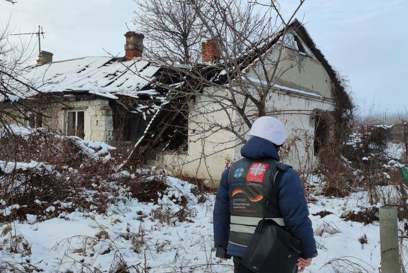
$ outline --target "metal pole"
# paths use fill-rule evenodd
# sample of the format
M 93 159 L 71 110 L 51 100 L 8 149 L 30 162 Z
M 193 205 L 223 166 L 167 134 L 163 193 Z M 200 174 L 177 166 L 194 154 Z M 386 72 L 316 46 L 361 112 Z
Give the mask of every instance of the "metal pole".
M 28 35 L 37 35 L 38 41 L 38 46 L 39 56 L 41 53 L 41 35 L 43 35 L 45 34 L 41 25 L 38 26 L 38 31 L 33 33 L 21 33 L 9 34 L 13 36 Z
M 384 207 L 379 209 L 380 227 L 380 233 L 381 255 L 381 273 L 401 273 L 401 267 L 399 251 L 398 234 L 398 221 L 397 208 L 393 207 Z
M 38 37 L 39 52 L 39 57 L 41 54 L 41 27 L 39 24 L 38 29 L 38 35 L 37 33 Z
M 407 128 L 408 130 L 407 122 L 405 121 L 403 121 L 403 139 L 405 146 L 405 162 L 408 162 L 408 132 Z

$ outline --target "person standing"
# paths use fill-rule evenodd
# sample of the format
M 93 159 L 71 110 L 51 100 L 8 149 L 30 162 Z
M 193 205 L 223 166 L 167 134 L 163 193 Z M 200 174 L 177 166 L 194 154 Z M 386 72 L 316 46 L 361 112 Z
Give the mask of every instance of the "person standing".
M 316 245 L 302 183 L 297 173 L 289 166 L 279 162 L 279 149 L 284 143 L 287 137 L 283 123 L 274 117 L 264 116 L 257 119 L 253 124 L 248 134 L 249 138 L 247 142 L 241 149 L 242 159 L 234 163 L 223 172 L 216 198 L 213 215 L 214 225 L 214 241 L 217 257 L 225 259 L 233 257 L 235 273 L 249 273 L 253 272 L 244 265 L 243 260 L 259 221 L 266 218 L 279 225 L 300 241 L 300 256 L 297 262 L 297 269 L 301 272 L 311 264 L 313 257 L 317 256 Z M 280 273 L 268 268 L 264 273 Z M 267 192 L 264 189 L 271 185 L 272 190 Z

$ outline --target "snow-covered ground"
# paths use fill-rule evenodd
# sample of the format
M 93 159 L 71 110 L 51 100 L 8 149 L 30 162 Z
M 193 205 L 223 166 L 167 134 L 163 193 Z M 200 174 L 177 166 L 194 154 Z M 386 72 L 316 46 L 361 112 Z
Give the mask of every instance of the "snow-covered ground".
M 192 192 L 192 185 L 174 178 L 168 178 L 167 182 L 170 187 L 160 199 L 158 204 L 143 203 L 131 198 L 126 198 L 109 208 L 106 216 L 95 213 L 82 213 L 78 211 L 42 222 L 36 222 L 31 219 L 30 223 L 16 222 L 11 225 L 0 224 L 1 239 L 0 244 L 0 265 L 8 263 L 19 268 L 29 264 L 46 272 L 95 272 L 116 272 L 121 263 L 125 263 L 131 272 L 146 272 L 169 272 L 232 272 L 231 261 L 223 261 L 215 258 L 212 249 L 212 215 L 214 196 L 209 194 L 205 202 L 200 202 Z M 317 201 L 309 206 L 311 214 L 326 211 L 334 213 L 323 217 L 311 215 L 320 254 L 305 272 L 378 272 L 380 262 L 379 229 L 378 221 L 367 225 L 355 222 L 345 221 L 339 217 L 346 211 L 359 210 L 368 206 L 366 192 L 357 192 L 346 198 L 328 198 L 319 196 Z M 186 221 L 181 222 L 175 217 L 182 207 L 176 200 L 186 196 L 189 214 Z M 10 236 L 20 236 L 18 248 L 17 254 L 10 251 Z M 406 258 L 408 243 L 403 250 Z M 404 260 L 406 268 L 408 260 Z
M 0 272 L 36 272 L 55 273 L 100 272 L 119 273 L 124 272 L 177 273 L 232 272 L 232 261 L 216 259 L 213 250 L 212 212 L 215 198 L 213 194 L 199 195 L 192 184 L 169 176 L 166 181 L 168 187 L 164 190 L 156 204 L 152 203 L 140 202 L 129 193 L 128 189 L 120 188 L 114 202 L 110 201 L 106 214 L 98 213 L 91 208 L 87 209 L 68 210 L 51 219 L 38 217 L 31 214 L 26 215 L 26 221 L 17 221 L 10 223 L 0 223 Z M 310 211 L 319 253 L 305 272 L 338 273 L 379 272 L 380 259 L 379 228 L 378 221 L 365 225 L 358 222 L 346 221 L 341 216 L 350 211 L 359 211 L 369 207 L 367 192 L 361 191 L 344 198 L 331 198 L 311 195 Z M 73 140 L 87 157 L 86 161 L 107 162 L 112 158 L 110 152 L 114 148 L 102 143 L 84 141 L 78 138 L 64 137 Z M 16 170 L 46 170 L 50 172 L 54 170 L 54 165 L 38 161 L 14 162 L 0 160 L 0 171 L 7 175 Z M 10 215 L 20 208 L 19 204 L 8 204 L 0 199 L 0 216 Z M 27 138 L 37 131 L 29 129 L 20 129 L 12 128 L 15 134 Z M 408 271 L 408 240 L 406 239 L 401 250 L 405 267 Z M 381 193 L 386 197 L 401 198 L 389 187 L 381 187 Z M 123 176 L 128 178 L 136 175 L 124 171 L 109 177 L 118 180 Z M 97 191 L 100 186 L 92 184 L 92 190 L 87 189 L 83 198 L 91 198 L 91 193 Z M 389 147 L 388 152 L 398 157 L 401 147 Z M 318 187 L 322 183 L 319 177 L 313 176 L 309 182 Z M 72 208 L 72 203 L 60 202 L 58 212 L 66 206 Z M 56 209 L 51 203 L 44 211 L 51 214 Z M 118 183 L 117 187 L 124 186 Z
M 400 160 L 404 154 L 404 152 L 405 148 L 403 144 L 399 143 L 395 143 L 389 142 L 391 143 L 387 143 L 386 152 L 388 156 L 395 159 Z
M 228 272 L 231 268 L 230 262 L 225 262 L 214 259 L 212 251 L 212 227 L 211 222 L 214 196 L 209 196 L 206 201 L 200 203 L 195 195 L 191 191 L 191 184 L 170 177 L 167 182 L 170 186 L 158 204 L 142 203 L 129 197 L 109 208 L 107 215 L 101 215 L 94 213 L 87 213 L 75 212 L 39 223 L 12 223 L 10 232 L 3 235 L 0 241 L 0 269 L 2 263 L 16 264 L 26 264 L 28 259 L 33 266 L 48 272 L 66 272 L 70 270 L 74 272 L 116 272 L 114 268 L 124 261 L 133 272 L 142 272 L 143 268 L 148 268 L 150 272 Z M 8 245 L 12 236 L 21 235 L 31 247 L 31 254 L 11 253 Z M 174 202 L 183 196 L 188 200 L 187 209 L 191 215 L 185 223 L 178 221 L 176 216 L 182 207 Z M 8 225 L 0 225 L 0 231 L 9 229 Z

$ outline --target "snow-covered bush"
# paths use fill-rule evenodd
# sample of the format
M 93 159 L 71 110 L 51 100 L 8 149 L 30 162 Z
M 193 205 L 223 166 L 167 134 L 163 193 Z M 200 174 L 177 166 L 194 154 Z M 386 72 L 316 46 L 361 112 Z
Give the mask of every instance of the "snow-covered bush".
M 397 186 L 401 184 L 401 177 L 400 170 L 401 164 L 391 157 L 387 149 L 390 136 L 390 128 L 385 126 L 371 126 L 361 125 L 360 127 L 356 127 L 350 135 L 348 140 L 343 147 L 333 146 L 324 148 L 319 154 L 320 160 L 319 172 L 324 176 L 325 184 L 323 190 L 323 194 L 330 196 L 345 196 L 356 190 L 361 189 L 368 190 L 369 194 L 370 203 L 374 204 L 380 201 L 381 196 L 378 192 L 379 186 L 385 186 L 392 185 Z
M 34 161 L 41 162 L 45 162 L 49 164 L 60 166 L 69 166 L 75 168 L 90 160 L 96 160 L 105 161 L 111 159 L 111 152 L 114 148 L 104 143 L 100 142 L 85 141 L 77 137 L 63 136 L 50 132 L 44 128 L 33 129 L 21 127 L 12 126 L 10 130 L 0 129 L 0 145 L 3 149 L 0 149 L 0 160 L 20 162 Z
M 44 129 L 31 129 L 12 126 L 12 131 L 0 130 L 0 190 L 0 222 L 11 221 L 15 219 L 33 221 L 33 215 L 39 221 L 77 210 L 94 211 L 105 213 L 109 204 L 127 196 L 137 198 L 143 202 L 157 202 L 167 189 L 164 175 L 158 175 L 150 169 L 140 170 L 132 174 L 127 171 L 116 172 L 116 159 L 111 153 L 116 149 L 104 143 L 85 141 L 76 137 L 68 137 L 48 132 Z

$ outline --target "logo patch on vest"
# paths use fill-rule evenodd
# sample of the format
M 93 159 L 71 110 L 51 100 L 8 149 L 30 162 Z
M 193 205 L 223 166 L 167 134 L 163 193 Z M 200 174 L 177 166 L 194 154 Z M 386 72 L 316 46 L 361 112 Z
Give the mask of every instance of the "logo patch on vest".
M 268 169 L 269 165 L 268 163 L 252 163 L 249 168 L 249 170 L 247 174 L 246 179 L 248 182 L 263 183 L 265 174 Z
M 234 173 L 233 177 L 235 178 L 239 178 L 243 176 L 244 172 L 244 168 L 239 168 L 235 170 Z

